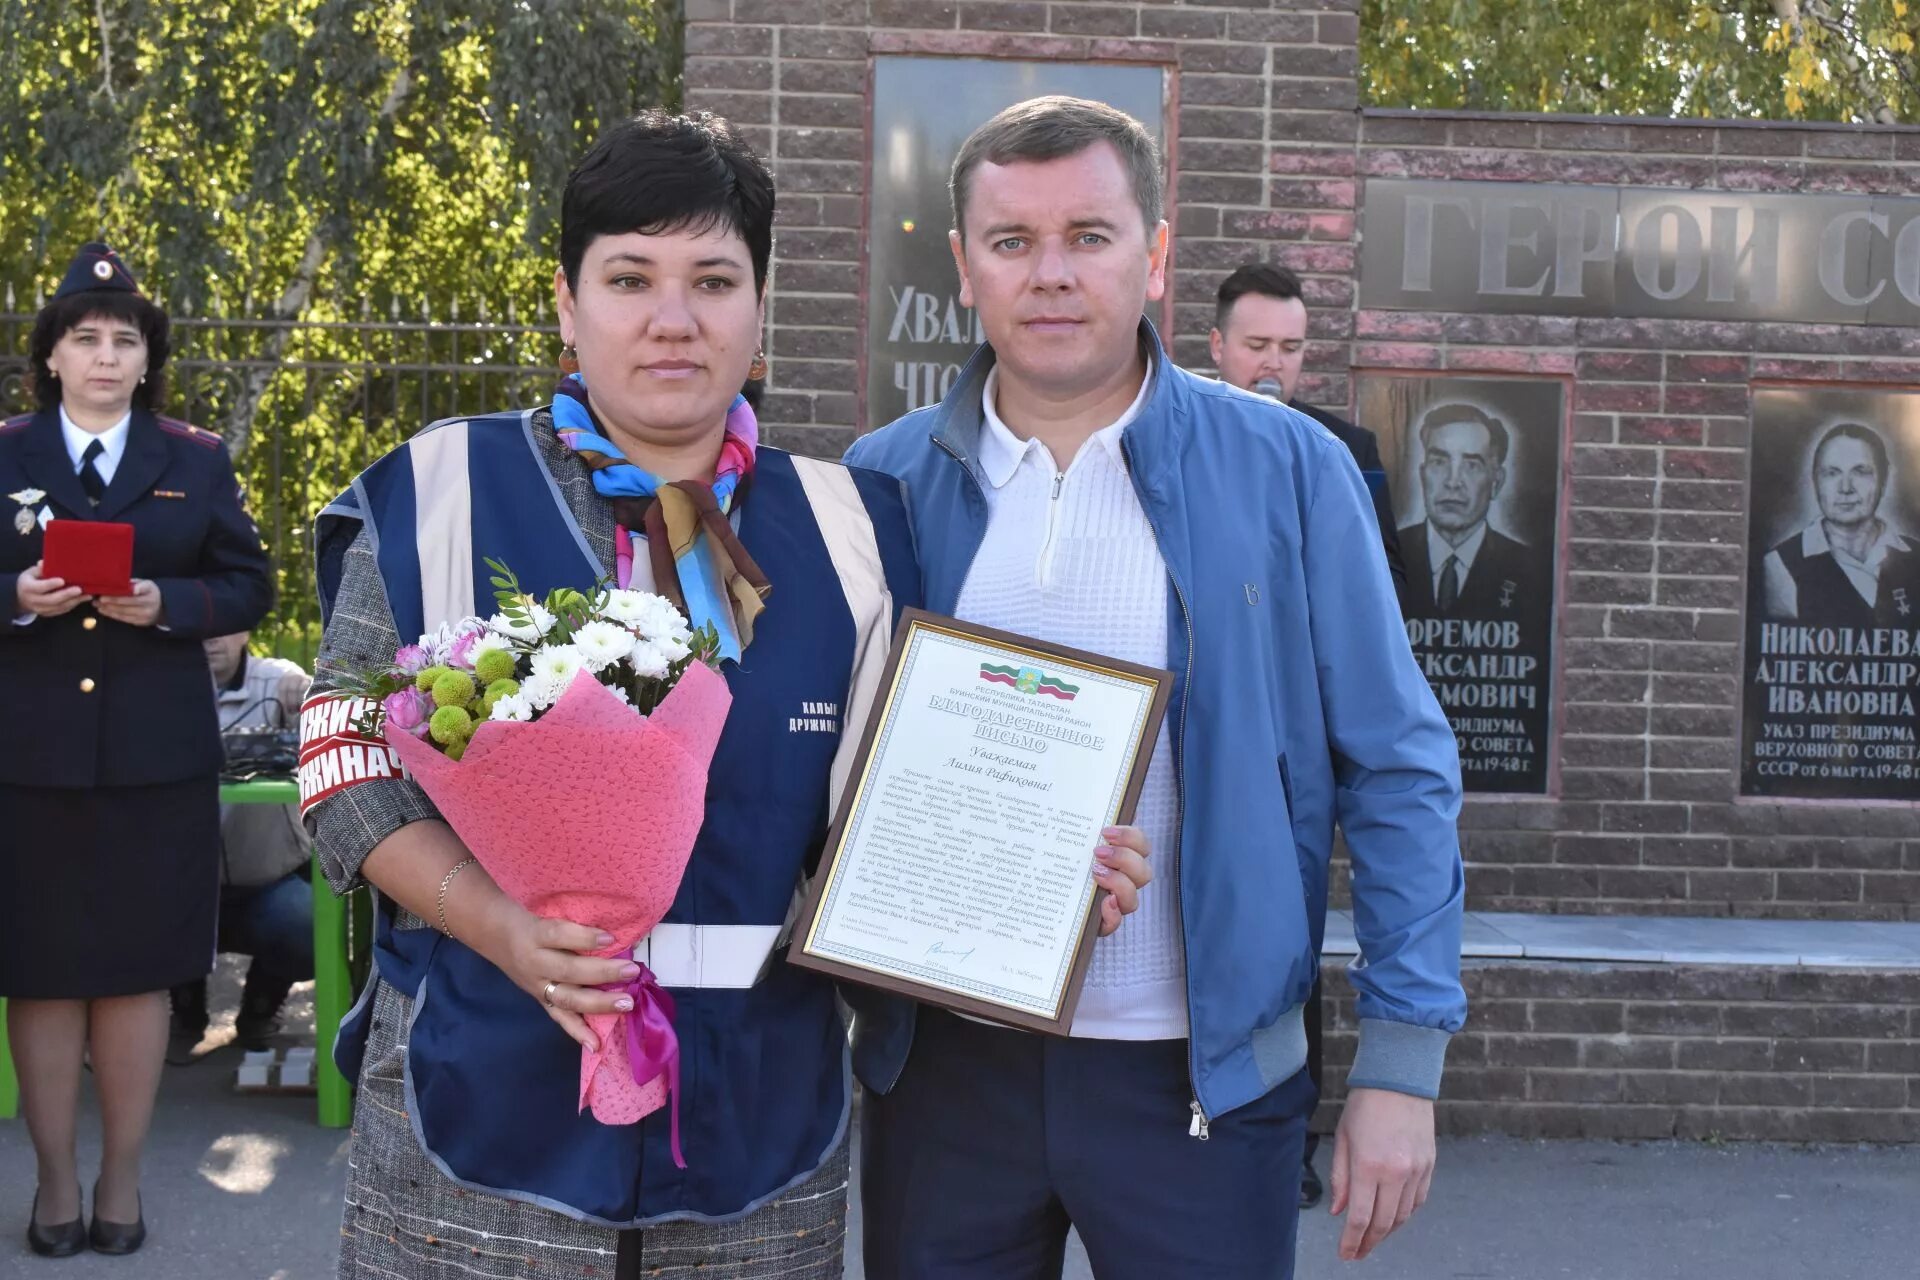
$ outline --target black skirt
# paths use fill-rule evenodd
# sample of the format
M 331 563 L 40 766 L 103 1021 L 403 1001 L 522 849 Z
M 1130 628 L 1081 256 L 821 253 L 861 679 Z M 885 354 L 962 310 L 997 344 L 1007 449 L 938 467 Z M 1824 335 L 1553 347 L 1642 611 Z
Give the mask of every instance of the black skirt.
M 219 814 L 217 778 L 210 777 L 139 787 L 55 788 L 0 786 L 0 997 L 31 999 L 86 999 L 159 991 L 208 975 L 214 958 L 219 880 Z

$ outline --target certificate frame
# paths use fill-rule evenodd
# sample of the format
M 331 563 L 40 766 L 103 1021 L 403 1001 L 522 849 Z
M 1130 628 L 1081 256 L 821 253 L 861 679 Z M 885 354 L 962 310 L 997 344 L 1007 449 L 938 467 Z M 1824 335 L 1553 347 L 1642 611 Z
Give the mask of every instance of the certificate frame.
M 826 841 L 819 869 L 812 877 L 794 927 L 788 960 L 797 966 L 995 1023 L 1063 1036 L 1068 1035 L 1094 949 L 1101 893 L 1090 874 L 1093 843 L 1088 845 L 1089 869 L 1086 907 L 1077 920 L 1070 957 L 1048 1012 L 1040 1013 L 997 1000 L 968 995 L 878 964 L 860 964 L 816 950 L 825 906 L 843 874 L 855 818 L 872 799 L 871 789 L 876 773 L 876 747 L 901 709 L 903 663 L 922 631 L 983 646 L 1026 667 L 1043 666 L 1075 676 L 1141 686 L 1146 704 L 1124 748 L 1128 756 L 1118 798 L 1106 812 L 1102 826 L 1125 825 L 1133 819 L 1173 691 L 1174 673 L 955 619 L 916 608 L 903 610 L 875 701 L 863 730 L 856 758 Z

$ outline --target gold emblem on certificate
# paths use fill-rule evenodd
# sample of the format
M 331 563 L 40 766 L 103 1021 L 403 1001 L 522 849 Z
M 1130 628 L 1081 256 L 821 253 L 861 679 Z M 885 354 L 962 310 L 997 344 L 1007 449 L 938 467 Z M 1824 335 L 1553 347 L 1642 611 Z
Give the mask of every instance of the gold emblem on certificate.
M 1091 857 L 1105 827 L 1131 819 L 1172 688 L 1172 674 L 909 609 L 895 636 L 889 667 L 789 955 L 796 964 L 994 1021 L 1066 1035 L 1095 941 L 1096 896 Z

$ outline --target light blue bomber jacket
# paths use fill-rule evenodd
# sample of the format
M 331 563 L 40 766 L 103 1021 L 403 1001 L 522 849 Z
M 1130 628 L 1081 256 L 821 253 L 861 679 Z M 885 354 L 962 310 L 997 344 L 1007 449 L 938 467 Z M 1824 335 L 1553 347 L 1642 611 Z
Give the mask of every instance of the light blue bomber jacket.
M 1201 1120 L 1250 1103 L 1300 1070 L 1306 1055 L 1301 1009 L 1315 981 L 1334 828 L 1341 827 L 1352 855 L 1353 917 L 1362 957 L 1348 970 L 1359 999 L 1360 1040 L 1348 1084 L 1435 1097 L 1447 1044 L 1466 1018 L 1459 963 L 1464 886 L 1456 829 L 1461 787 L 1455 739 L 1409 648 L 1381 547 L 1370 493 L 1347 450 L 1318 423 L 1285 406 L 1185 372 L 1168 360 L 1150 324 L 1142 321 L 1141 340 L 1154 367 L 1151 397 L 1121 438 L 1131 477 L 1171 577 L 1168 666 L 1178 677 L 1170 712 L 1181 805 L 1180 896 L 1188 986 L 1190 1075 Z M 989 511 L 978 460 L 982 386 L 995 356 L 982 346 L 943 399 L 855 442 L 846 460 L 906 481 L 928 609 L 951 614 L 985 531 Z M 891 1004 L 856 1023 L 856 1065 L 871 1088 L 890 1089 L 911 1047 L 912 1010 Z

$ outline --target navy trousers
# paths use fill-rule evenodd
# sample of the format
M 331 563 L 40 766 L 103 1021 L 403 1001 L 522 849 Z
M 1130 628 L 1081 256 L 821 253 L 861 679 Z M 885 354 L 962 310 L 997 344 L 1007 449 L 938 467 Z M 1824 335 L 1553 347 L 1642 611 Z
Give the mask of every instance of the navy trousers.
M 1318 1098 L 1304 1069 L 1258 1102 L 1211 1120 L 1207 1141 L 1193 1137 L 1186 1041 L 1135 1042 L 1063 1039 L 988 1026 L 922 1007 L 910 1062 L 892 1093 L 867 1096 L 863 1115 L 862 1188 L 865 1269 L 870 1280 L 1059 1280 L 1069 1226 L 1077 1227 L 1098 1280 L 1292 1280 L 1306 1125 Z

